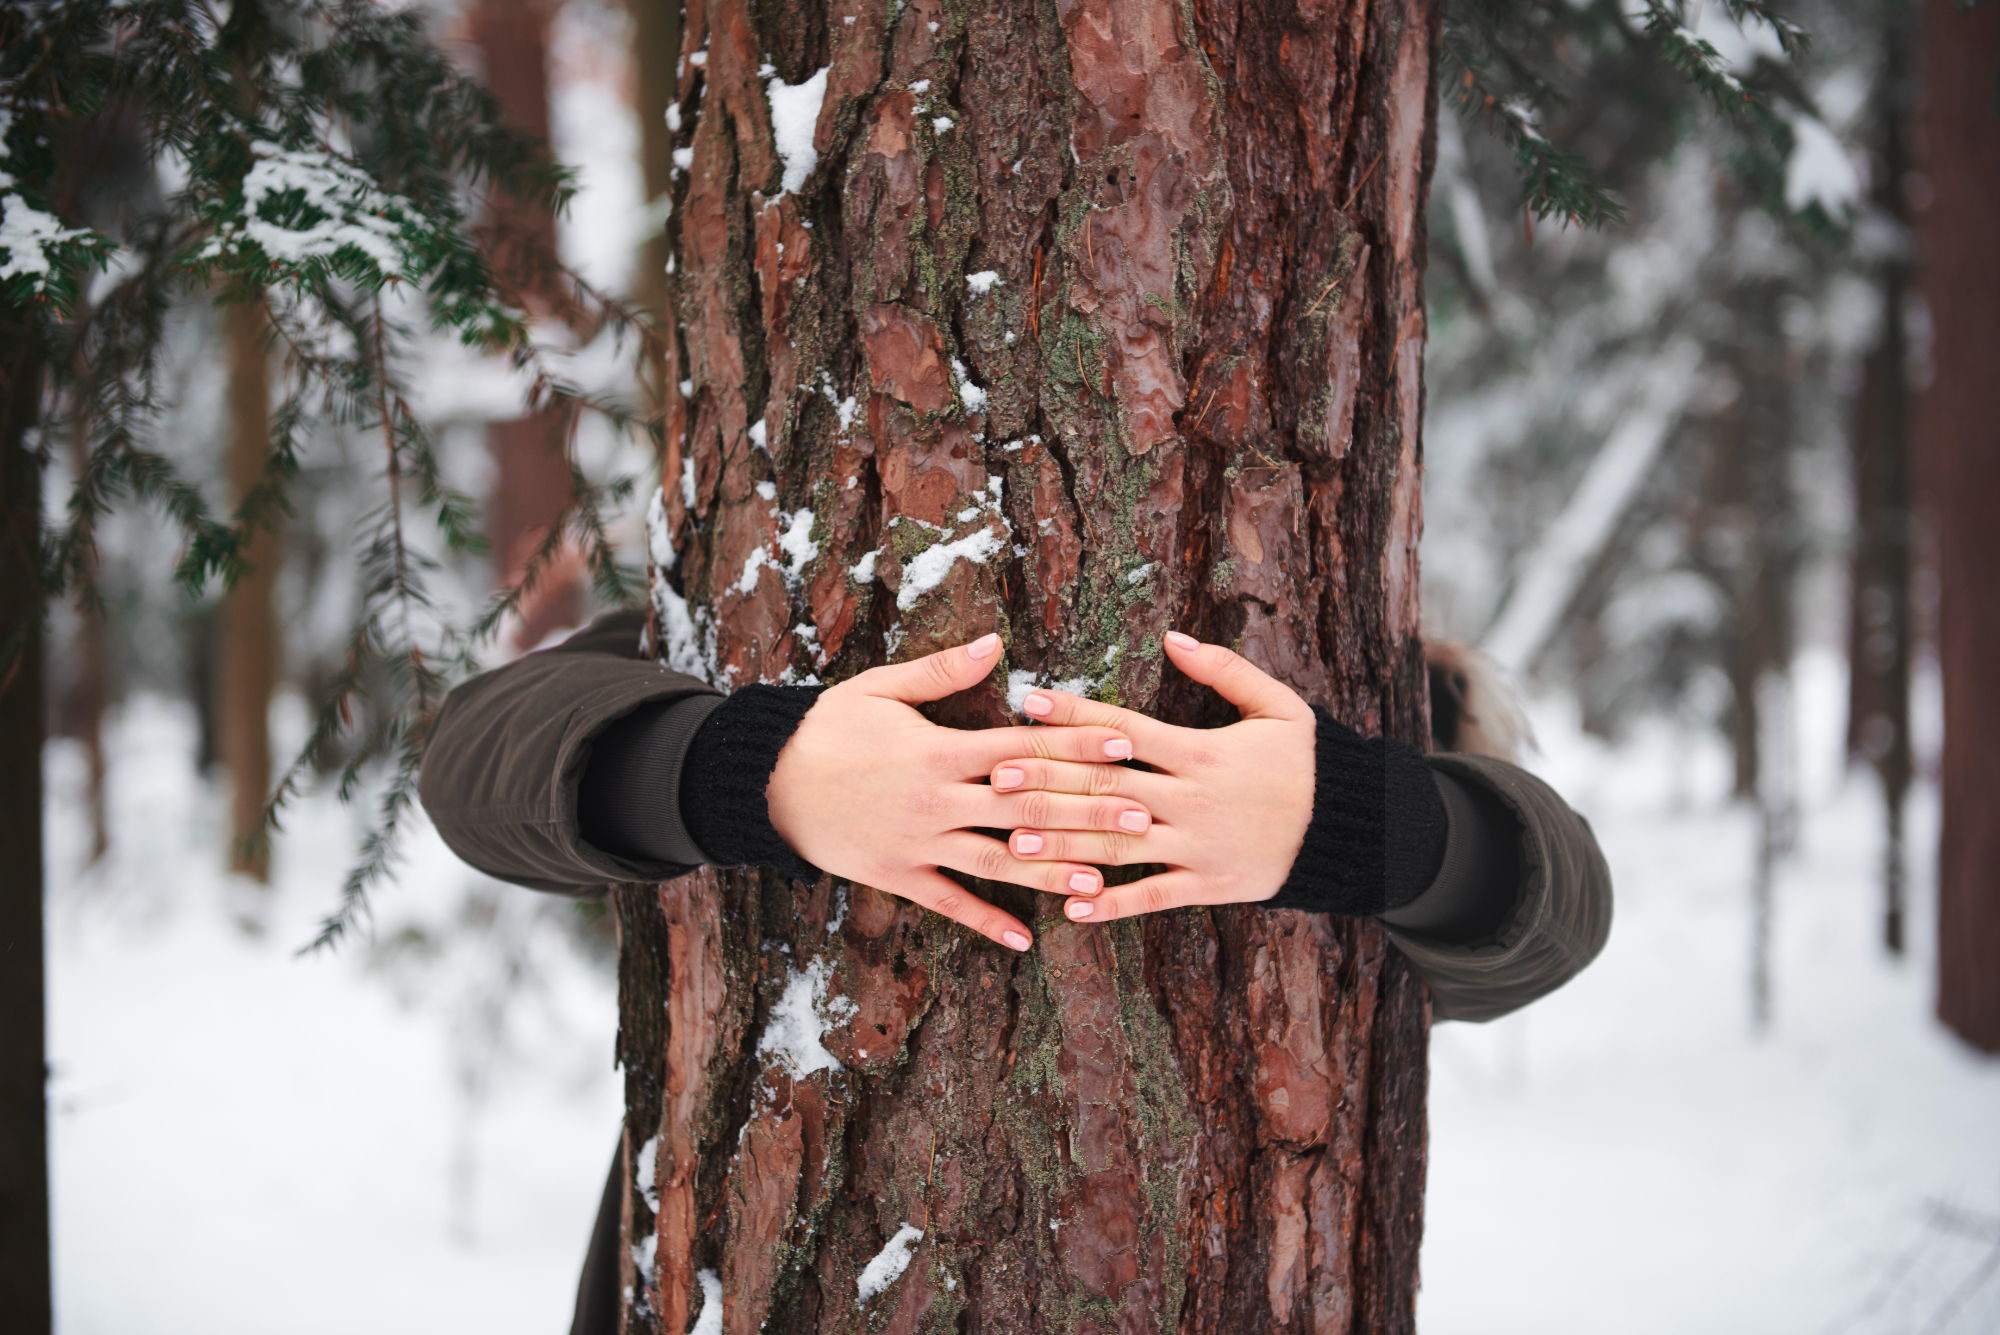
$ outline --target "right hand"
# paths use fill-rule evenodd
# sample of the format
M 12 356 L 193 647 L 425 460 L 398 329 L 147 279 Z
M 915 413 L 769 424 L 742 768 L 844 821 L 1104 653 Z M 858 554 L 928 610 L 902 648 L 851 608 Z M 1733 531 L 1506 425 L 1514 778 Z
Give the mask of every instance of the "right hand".
M 988 678 L 1000 646 L 999 636 L 992 635 L 905 663 L 869 669 L 822 692 L 779 754 L 766 794 L 771 825 L 801 857 L 834 875 L 913 900 L 1017 951 L 1033 944 L 1027 925 L 941 874 L 939 868 L 1061 894 L 1096 895 L 1104 886 L 1101 872 L 1086 863 L 1016 858 L 1006 842 L 975 832 L 979 828 L 1143 832 L 1152 822 L 1145 805 L 1130 798 L 1036 791 L 1004 794 L 987 784 L 987 773 L 1003 760 L 1023 756 L 1106 765 L 1132 756 L 1132 739 L 1119 729 L 1099 726 L 1034 726 L 963 730 L 933 725 L 914 706 L 973 687 Z

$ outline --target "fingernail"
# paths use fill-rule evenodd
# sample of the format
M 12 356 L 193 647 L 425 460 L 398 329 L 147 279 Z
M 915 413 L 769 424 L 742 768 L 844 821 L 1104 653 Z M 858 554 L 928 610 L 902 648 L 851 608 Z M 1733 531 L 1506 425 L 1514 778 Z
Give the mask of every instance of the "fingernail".
M 1082 872 L 1075 872 L 1070 877 L 1068 883 L 1073 891 L 1083 894 L 1091 894 L 1096 892 L 1097 886 L 1096 878 L 1088 873 Z
M 1146 812 L 1135 810 L 1127 810 L 1118 816 L 1118 823 L 1121 828 L 1134 833 L 1142 833 L 1146 831 L 1150 822 L 1149 816 Z
M 1199 647 L 1199 642 L 1195 638 L 1179 631 L 1171 631 L 1166 634 L 1165 639 L 1177 647 L 1187 649 Z
M 1009 946 L 1019 951 L 1025 951 L 1031 944 L 1031 939 L 1023 932 L 1011 930 L 1003 933 L 1003 940 Z
M 1067 903 L 1065 911 L 1071 919 L 1083 919 L 1091 916 L 1094 911 L 1094 906 L 1091 902 L 1084 900 L 1073 900 Z
M 991 656 L 999 648 L 1000 638 L 997 633 L 990 633 L 969 644 L 966 651 L 969 657 L 975 660 L 980 660 Z
M 1107 757 L 1114 760 L 1122 760 L 1131 758 L 1134 750 L 1130 741 L 1123 739 L 1113 739 L 1105 742 L 1104 751 Z
M 1045 844 L 1043 837 L 1037 834 L 1025 833 L 1016 833 L 1016 850 L 1023 854 L 1032 854 L 1040 852 Z
M 1003 767 L 996 771 L 993 778 L 993 786 L 998 789 L 1006 790 L 1018 787 L 1025 781 L 1025 775 L 1022 770 L 1012 767 Z
M 1030 694 L 1025 699 L 1022 706 L 1025 713 L 1035 716 L 1044 716 L 1052 712 L 1054 707 L 1052 700 L 1045 696 L 1037 694 Z

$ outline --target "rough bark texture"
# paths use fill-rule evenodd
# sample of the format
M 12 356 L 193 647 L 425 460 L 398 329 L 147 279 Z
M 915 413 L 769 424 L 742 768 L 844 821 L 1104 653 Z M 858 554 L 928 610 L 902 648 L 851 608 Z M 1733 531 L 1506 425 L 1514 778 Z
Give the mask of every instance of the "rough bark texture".
M 39 335 L 14 313 L 0 309 L 0 1018 L 0 1233 L 0 1308 L 10 1332 L 38 1335 L 52 1329 L 47 1171 L 41 745 L 43 733 L 42 590 L 40 559 L 40 467 L 28 438 L 38 422 L 42 370 Z
M 253 837 L 263 829 L 264 808 L 271 786 L 270 704 L 278 682 L 282 652 L 277 620 L 276 589 L 281 547 L 276 533 L 259 529 L 245 552 L 250 569 L 232 586 L 223 602 L 218 647 L 218 742 L 231 790 L 230 869 L 263 882 L 269 877 L 268 844 Z M 263 308 L 259 303 L 234 303 L 220 311 L 228 364 L 228 468 L 233 499 L 240 500 L 260 480 L 269 450 L 270 396 Z
M 1963 12 L 1945 0 L 1933 0 L 1924 7 L 1922 154 L 1932 197 L 1917 219 L 1922 288 L 1930 314 L 1932 382 L 1919 409 L 1920 446 L 1930 470 L 1941 588 L 1939 652 L 1944 699 L 1943 822 L 1939 866 L 1939 1016 L 1955 1032 L 1984 1051 L 2000 1052 L 2000 833 L 1993 808 L 2000 781 L 2000 528 L 1990 510 L 2000 491 L 2000 379 L 1993 374 L 1993 350 L 2000 347 L 2000 255 L 1993 243 L 1993 221 L 2000 216 L 2000 108 L 1994 101 L 1994 71 L 2000 67 L 2000 13 L 1990 6 Z
M 488 440 L 496 465 L 486 513 L 496 581 L 505 586 L 518 581 L 572 494 L 567 447 L 570 413 L 554 403 L 520 418 L 490 423 Z M 478 0 L 466 11 L 470 32 L 479 49 L 486 78 L 508 123 L 545 141 L 550 134 L 547 58 L 549 29 L 560 0 Z M 547 209 L 507 196 L 496 197 L 488 231 L 495 270 L 531 313 L 548 315 L 554 280 L 549 261 L 556 253 L 556 219 Z M 554 631 L 579 622 L 584 598 L 581 564 L 567 548 L 522 599 L 508 637 L 515 650 L 532 649 Z
M 1436 13 L 1416 0 L 1354 5 L 1087 0 L 1028 5 L 846 0 L 831 6 L 689 5 L 678 108 L 691 164 L 675 188 L 675 302 L 690 399 L 668 404 L 669 470 L 654 535 L 660 653 L 723 684 L 825 678 L 1002 629 L 1007 665 L 1189 723 L 1223 721 L 1218 701 L 1162 674 L 1159 635 L 1175 625 L 1234 645 L 1360 729 L 1422 737 L 1424 677 L 1417 634 L 1423 251 Z M 1423 1178 L 1426 1004 L 1373 924 L 1248 907 L 1177 912 L 1085 928 L 1014 887 L 981 887 L 1036 924 L 1036 948 L 1017 957 L 873 888 L 705 873 L 619 895 L 628 1116 L 628 1332 L 685 1332 L 716 1286 L 726 1331 L 1393 1332 L 1411 1329 Z M 825 69 L 814 170 L 785 190 L 769 95 Z M 760 1048 L 782 996 L 815 992 L 832 1068 L 797 1075 Z M 902 1276 L 861 1305 L 856 1278 L 904 1224 L 923 1231 Z M 935 711 L 941 722 L 986 726 L 1009 718 L 999 681 Z

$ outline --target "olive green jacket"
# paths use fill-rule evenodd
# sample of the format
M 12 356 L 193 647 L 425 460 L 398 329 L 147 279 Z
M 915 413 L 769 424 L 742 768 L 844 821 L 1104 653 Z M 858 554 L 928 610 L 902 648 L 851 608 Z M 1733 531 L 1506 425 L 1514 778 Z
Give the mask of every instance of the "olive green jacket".
M 463 683 L 449 695 L 436 722 L 420 779 L 421 800 L 448 845 L 470 865 L 496 878 L 546 891 L 581 896 L 600 895 L 611 882 L 657 882 L 685 873 L 706 860 L 680 824 L 676 768 L 667 775 L 660 816 L 678 847 L 675 861 L 643 862 L 616 857 L 587 843 L 579 829 L 577 794 L 592 742 L 612 722 L 648 702 L 685 702 L 667 713 L 675 741 L 664 763 L 676 767 L 685 744 L 724 696 L 708 684 L 638 656 L 642 619 L 636 612 L 608 616 L 554 648 L 528 655 Z M 1605 943 L 1612 909 L 1608 870 L 1588 825 L 1545 784 L 1515 765 L 1481 755 L 1443 754 L 1429 758 L 1436 768 L 1495 797 L 1518 823 L 1519 891 L 1513 910 L 1493 939 L 1482 944 L 1451 944 L 1385 924 L 1392 939 L 1431 989 L 1436 1017 L 1483 1021 L 1510 1012 L 1563 984 L 1593 959 Z

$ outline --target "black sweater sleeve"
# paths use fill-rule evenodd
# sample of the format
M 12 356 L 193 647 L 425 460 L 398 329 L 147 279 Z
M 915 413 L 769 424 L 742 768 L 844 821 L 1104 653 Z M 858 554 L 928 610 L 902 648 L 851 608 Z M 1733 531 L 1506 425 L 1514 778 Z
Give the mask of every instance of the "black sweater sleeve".
M 779 753 L 823 688 L 759 685 L 743 687 L 726 698 L 710 697 L 643 707 L 614 722 L 597 739 L 578 789 L 578 821 L 584 838 L 607 853 L 632 860 L 665 859 L 665 844 L 683 827 L 705 862 L 723 866 L 758 865 L 771 867 L 802 880 L 816 879 L 821 871 L 799 857 L 771 825 L 764 794 Z M 687 710 L 703 711 L 691 728 Z
M 1417 750 L 1395 739 L 1362 737 L 1316 706 L 1315 793 L 1310 824 L 1286 882 L 1264 907 L 1378 916 L 1393 924 L 1443 941 L 1470 942 L 1491 934 L 1513 906 L 1519 881 L 1510 844 L 1512 824 L 1506 813 L 1465 784 L 1433 769 Z

